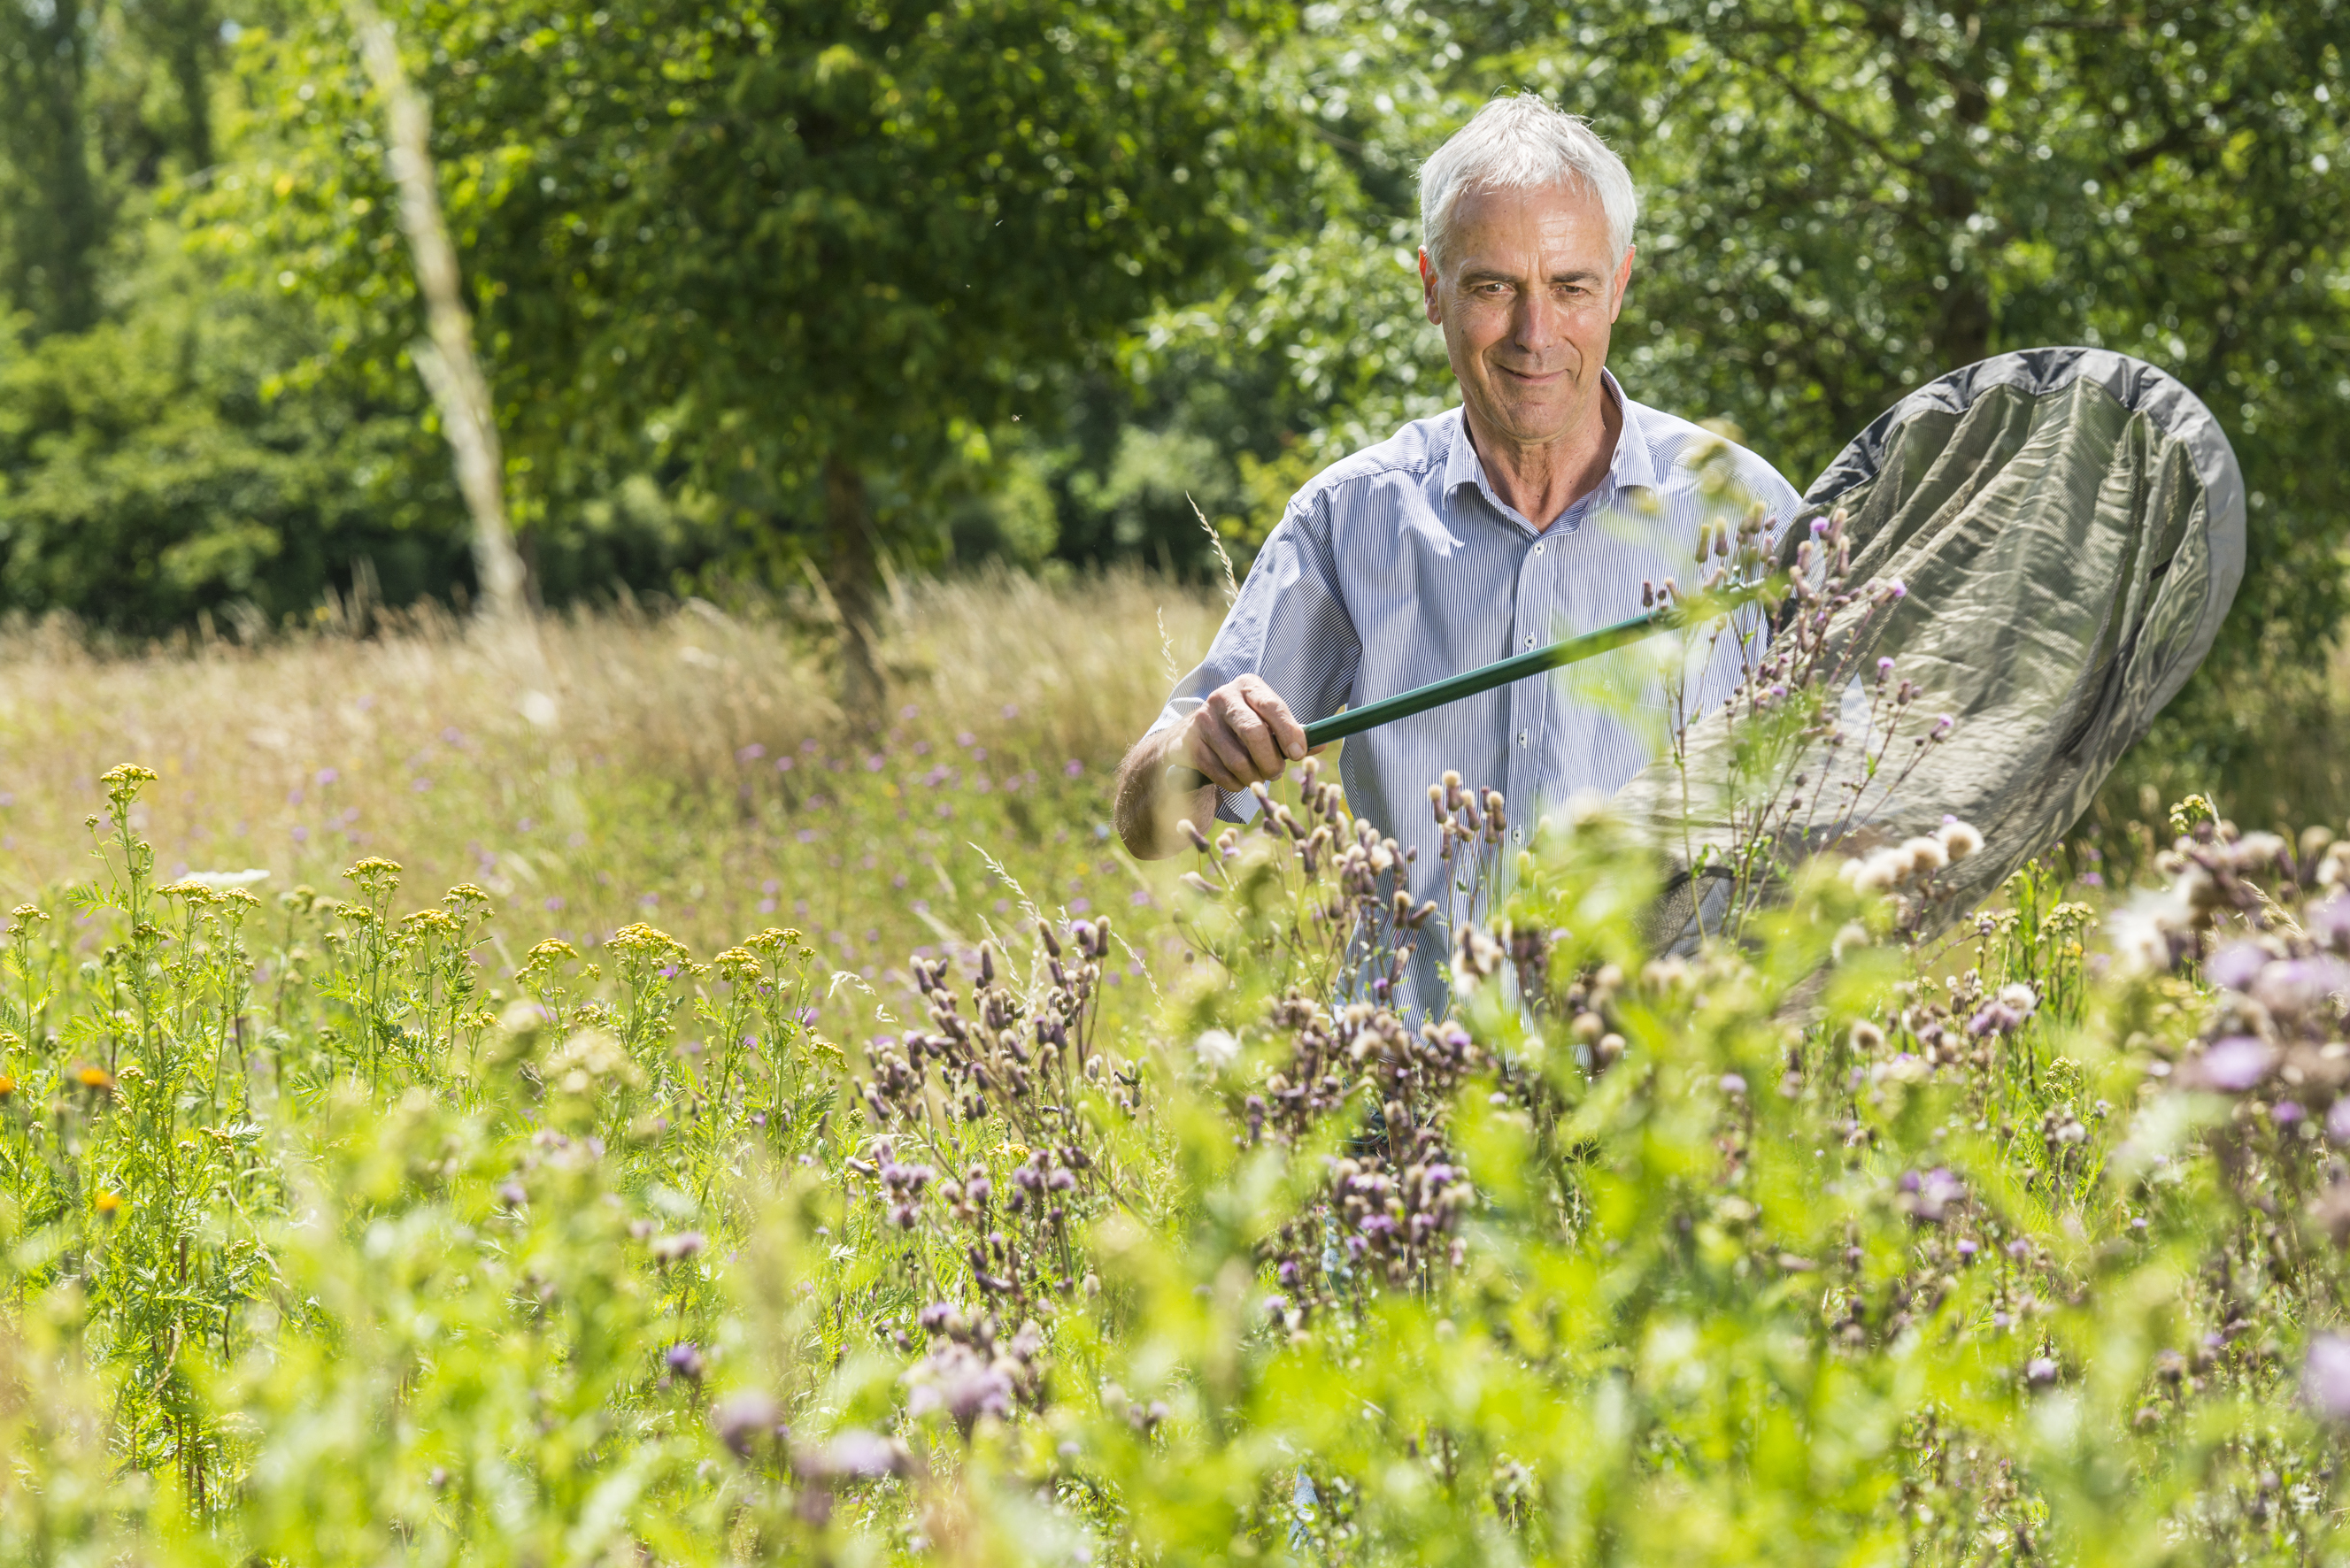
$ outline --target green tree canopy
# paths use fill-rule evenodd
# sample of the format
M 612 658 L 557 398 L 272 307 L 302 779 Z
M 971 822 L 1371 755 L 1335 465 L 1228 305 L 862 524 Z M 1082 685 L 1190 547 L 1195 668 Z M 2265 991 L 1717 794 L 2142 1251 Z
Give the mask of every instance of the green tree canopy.
M 771 552 L 820 562 L 848 636 L 851 694 L 872 691 L 868 626 L 884 523 L 936 498 L 937 477 L 983 455 L 989 431 L 1058 414 L 1048 384 L 1170 293 L 1211 287 L 1246 242 L 1253 189 L 1295 159 L 1244 78 L 1258 17 L 1161 0 L 957 0 L 931 10 L 857 3 L 748 8 L 648 0 L 615 5 L 424 5 L 394 16 L 412 71 L 432 98 L 446 205 L 460 242 L 525 523 L 554 495 L 577 494 L 641 466 L 756 524 Z M 337 18 L 327 15 L 247 57 L 285 151 L 273 172 L 217 201 L 214 215 L 281 256 L 343 327 L 351 355 L 386 376 L 415 331 L 411 290 L 396 265 L 376 125 Z

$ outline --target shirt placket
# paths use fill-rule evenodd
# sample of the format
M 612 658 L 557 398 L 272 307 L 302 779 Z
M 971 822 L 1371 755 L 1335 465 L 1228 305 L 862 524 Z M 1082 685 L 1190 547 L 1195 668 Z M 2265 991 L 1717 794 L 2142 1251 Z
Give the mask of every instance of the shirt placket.
M 1533 817 L 1551 685 L 1549 678 L 1539 676 L 1515 681 L 1511 688 L 1509 764 L 1503 790 L 1511 850 L 1524 846 Z M 1553 618 L 1553 576 L 1550 557 L 1555 551 L 1555 527 L 1528 545 L 1517 576 L 1511 655 L 1531 652 L 1546 641 Z

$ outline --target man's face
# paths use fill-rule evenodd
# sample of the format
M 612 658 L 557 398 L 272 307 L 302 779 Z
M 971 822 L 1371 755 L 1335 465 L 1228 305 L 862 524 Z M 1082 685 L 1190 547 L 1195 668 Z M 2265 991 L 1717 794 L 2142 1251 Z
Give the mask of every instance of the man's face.
M 1632 253 L 1611 265 L 1606 216 L 1597 196 L 1577 186 L 1531 191 L 1470 191 L 1458 199 L 1442 272 L 1422 252 L 1420 268 L 1428 318 L 1442 328 L 1452 369 L 1482 431 L 1513 444 L 1536 445 L 1559 441 L 1596 410 L 1611 327 L 1621 308 L 1631 268 Z

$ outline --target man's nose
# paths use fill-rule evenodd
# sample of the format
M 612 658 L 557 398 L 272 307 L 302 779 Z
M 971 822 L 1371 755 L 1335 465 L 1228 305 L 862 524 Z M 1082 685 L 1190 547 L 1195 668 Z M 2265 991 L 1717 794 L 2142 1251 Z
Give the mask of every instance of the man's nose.
M 1540 287 L 1522 291 L 1513 324 L 1513 345 L 1528 356 L 1542 356 L 1556 345 L 1564 336 L 1563 310 L 1549 290 Z

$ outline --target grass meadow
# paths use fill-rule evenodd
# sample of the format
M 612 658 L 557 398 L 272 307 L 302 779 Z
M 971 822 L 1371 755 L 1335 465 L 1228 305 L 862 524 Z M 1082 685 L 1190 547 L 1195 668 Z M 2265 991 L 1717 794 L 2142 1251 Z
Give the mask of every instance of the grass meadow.
M 888 711 L 838 713 L 819 638 L 759 606 L 611 611 L 500 639 L 435 617 L 334 610 L 301 635 L 108 653 L 55 629 L 10 632 L 0 662 L 0 1562 L 48 1565 L 967 1563 L 2331 1563 L 2350 1561 L 2350 849 L 2324 822 L 2272 834 L 2147 764 L 2109 794 L 2099 842 L 2021 870 L 1990 906 L 1944 928 L 1937 880 L 1981 842 L 1966 825 L 1772 883 L 1729 939 L 1671 953 L 1650 945 L 1657 867 L 1603 812 L 1546 821 L 1503 906 L 1451 927 L 1399 890 L 1399 850 L 1307 763 L 1253 826 L 1161 867 L 1127 860 L 1107 827 L 1110 770 L 1212 630 L 1220 601 L 1129 575 L 1050 583 L 1003 576 L 902 587 L 891 608 Z M 1460 1002 L 1445 1020 L 1401 1018 L 1384 1002 L 1419 943 L 1451 956 Z M 1439 790 L 1447 854 L 1481 866 L 1500 851 L 1492 800 Z
M 344 869 L 368 855 L 399 861 L 412 889 L 480 885 L 516 928 L 592 950 L 630 921 L 654 924 L 706 955 L 770 925 L 800 929 L 827 971 L 850 976 L 825 1000 L 846 1031 L 869 1020 L 875 993 L 900 1003 L 912 991 L 906 961 L 1027 923 L 1029 907 L 1061 917 L 1113 913 L 1136 942 L 1162 929 L 1159 897 L 1172 880 L 1129 860 L 1107 834 L 1107 783 L 1118 760 L 1212 633 L 1221 601 L 1130 574 L 1055 586 L 1008 575 L 908 587 L 896 600 L 887 654 L 898 691 L 887 715 L 842 715 L 821 640 L 759 606 L 737 617 L 702 600 L 661 613 L 590 615 L 541 624 L 537 649 L 488 638 L 437 613 L 322 612 L 313 631 L 247 648 L 222 639 L 128 655 L 94 652 L 68 628 L 16 632 L 0 660 L 0 877 L 13 904 L 91 874 L 86 816 L 104 805 L 103 772 L 136 761 L 159 774 L 136 814 L 165 881 L 191 872 L 267 869 L 257 892 L 337 891 Z M 521 953 L 489 955 L 510 972 Z

